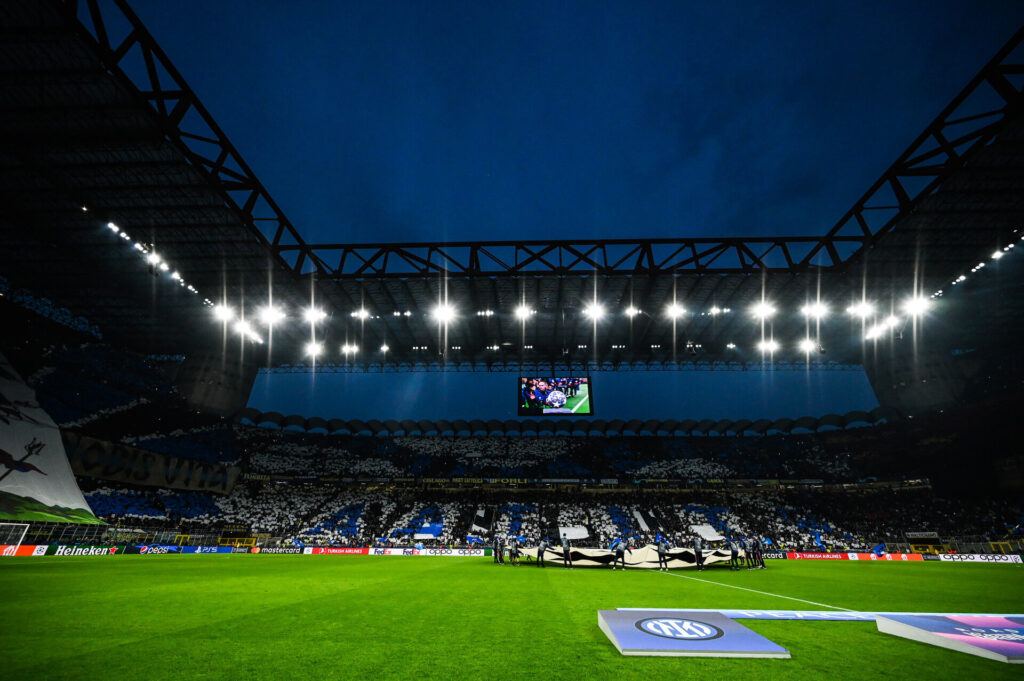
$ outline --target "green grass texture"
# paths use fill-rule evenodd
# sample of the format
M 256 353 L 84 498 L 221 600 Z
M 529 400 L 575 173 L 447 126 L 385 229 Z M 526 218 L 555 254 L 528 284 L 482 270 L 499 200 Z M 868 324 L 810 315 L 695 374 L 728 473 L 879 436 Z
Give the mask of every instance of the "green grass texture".
M 597 626 L 597 610 L 623 607 L 660 608 L 823 609 L 948 612 L 1024 613 L 1024 566 L 1010 565 L 864 562 L 769 561 L 769 570 L 730 572 L 726 570 L 631 571 L 495 566 L 490 559 L 457 558 L 271 555 L 220 555 L 0 558 L 0 633 L 4 642 L 3 679 L 28 679 L 617 679 L 695 678 L 816 679 L 1022 679 L 1024 669 L 879 633 L 872 622 L 746 621 L 742 623 L 792 651 L 790 660 L 641 657 L 621 656 Z

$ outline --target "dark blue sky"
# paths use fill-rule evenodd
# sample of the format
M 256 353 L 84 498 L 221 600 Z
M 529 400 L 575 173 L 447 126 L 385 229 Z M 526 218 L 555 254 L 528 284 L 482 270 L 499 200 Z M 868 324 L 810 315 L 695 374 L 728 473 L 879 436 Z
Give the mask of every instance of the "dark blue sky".
M 1013 33 L 1024 17 L 1022 4 L 1005 0 L 829 3 L 537 2 L 265 2 L 216 0 L 133 0 L 138 13 L 307 242 L 346 242 L 824 234 Z M 597 376 L 601 417 L 762 417 L 812 415 L 875 406 L 864 375 L 748 374 Z M 515 376 L 285 376 L 259 380 L 251 401 L 260 408 L 332 417 L 504 417 L 510 414 Z M 492 395 L 494 403 L 470 408 L 481 395 Z
M 820 234 L 832 225 L 1012 34 L 1024 16 L 1021 3 L 1001 1 L 833 3 L 533 2 L 265 2 L 216 0 L 134 0 L 133 6 L 288 216 L 309 242 L 728 235 Z

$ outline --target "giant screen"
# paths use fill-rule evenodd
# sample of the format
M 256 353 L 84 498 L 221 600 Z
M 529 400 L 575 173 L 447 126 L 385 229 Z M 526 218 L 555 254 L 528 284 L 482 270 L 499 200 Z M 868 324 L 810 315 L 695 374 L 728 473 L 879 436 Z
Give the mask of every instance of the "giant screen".
M 589 376 L 585 377 L 519 377 L 518 412 L 519 416 L 570 415 L 587 416 L 594 415 L 593 384 Z

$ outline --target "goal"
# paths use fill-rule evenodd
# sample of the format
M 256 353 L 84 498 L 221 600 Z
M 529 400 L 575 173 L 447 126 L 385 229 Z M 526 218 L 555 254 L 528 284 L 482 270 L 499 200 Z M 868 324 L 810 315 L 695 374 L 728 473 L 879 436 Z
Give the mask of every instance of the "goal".
M 12 556 L 16 555 L 19 547 L 20 547 L 29 527 L 29 523 L 0 523 L 0 553 L 4 556 Z

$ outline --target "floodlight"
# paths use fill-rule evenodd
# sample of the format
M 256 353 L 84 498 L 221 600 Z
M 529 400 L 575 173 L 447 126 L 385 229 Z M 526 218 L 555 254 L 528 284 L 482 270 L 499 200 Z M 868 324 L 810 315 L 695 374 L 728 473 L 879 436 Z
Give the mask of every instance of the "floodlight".
M 108 222 L 107 225 L 108 229 L 109 229 L 115 233 L 116 233 L 120 232 L 120 228 L 114 223 L 112 222 Z
M 224 305 L 215 305 L 213 308 L 214 317 L 219 321 L 226 322 L 230 321 L 234 316 L 234 311 L 230 306 Z
M 922 315 L 931 307 L 931 303 L 927 298 L 919 297 L 914 297 L 905 301 L 902 306 L 903 311 L 912 317 L 916 317 Z
M 993 252 L 991 256 L 993 260 L 998 260 L 1002 258 L 1005 254 L 1004 252 L 1000 250 L 995 250 L 997 251 Z
M 380 352 L 385 353 L 390 349 L 387 344 L 382 344 L 380 348 Z
M 671 303 L 666 309 L 666 315 L 672 319 L 676 319 L 680 317 L 685 313 L 685 309 L 681 306 L 676 303 Z
M 456 315 L 454 307 L 447 304 L 440 304 L 434 308 L 431 315 L 440 323 L 446 324 L 454 320 Z
M 354 311 L 350 313 L 350 316 L 363 320 L 367 319 L 370 315 L 369 311 L 364 308 L 360 308 L 359 310 Z
M 751 313 L 760 319 L 765 319 L 769 318 L 775 314 L 776 308 L 770 304 L 764 301 L 763 301 L 751 307 Z
M 847 312 L 851 315 L 865 319 L 873 315 L 875 311 L 875 306 L 871 303 L 866 301 L 862 301 L 859 303 L 853 304 L 847 308 Z
M 322 309 L 311 307 L 305 310 L 303 315 L 305 320 L 312 325 L 321 321 L 326 317 L 326 313 Z
M 161 258 L 154 252 L 147 254 L 147 262 L 152 265 L 156 265 L 161 262 Z
M 346 355 L 358 353 L 358 347 L 354 344 L 342 344 L 341 349 L 342 353 Z
M 820 302 L 817 302 L 804 305 L 801 309 L 802 314 L 806 317 L 817 319 L 823 319 L 829 312 L 827 305 Z
M 315 359 L 319 355 L 323 352 L 323 343 L 311 342 L 305 346 L 305 351 L 307 355 Z
M 780 346 L 779 343 L 773 340 L 769 339 L 770 340 L 762 340 L 757 344 L 757 348 L 763 353 L 773 353 L 778 350 Z
M 731 343 L 731 342 L 726 344 L 726 348 L 729 349 L 734 349 L 737 347 L 735 343 Z
M 258 316 L 261 322 L 266 326 L 271 327 L 280 322 L 286 317 L 285 313 L 281 310 L 271 305 L 268 305 L 258 310 Z
M 809 338 L 805 338 L 799 342 L 799 349 L 805 353 L 809 353 L 813 352 L 818 349 L 817 343 Z
M 628 317 L 633 317 L 640 313 L 640 310 L 635 307 L 631 306 L 624 311 Z
M 525 320 L 529 318 L 534 312 L 528 305 L 522 304 L 515 308 L 514 313 L 516 318 L 520 320 Z
M 605 314 L 605 310 L 603 306 L 595 301 L 585 307 L 583 311 L 584 315 L 596 321 L 602 318 Z
M 241 335 L 245 335 L 250 336 L 254 333 L 249 323 L 244 320 L 238 320 L 234 326 L 234 330 Z

